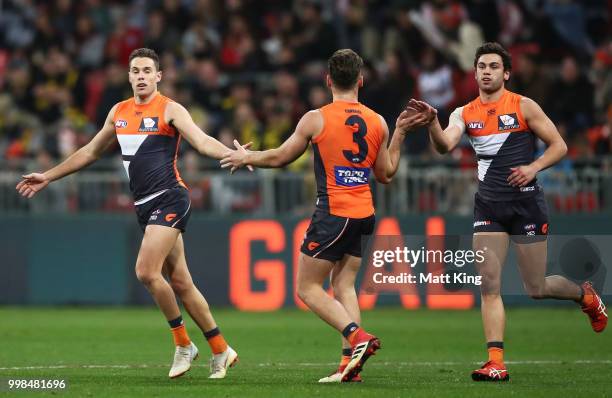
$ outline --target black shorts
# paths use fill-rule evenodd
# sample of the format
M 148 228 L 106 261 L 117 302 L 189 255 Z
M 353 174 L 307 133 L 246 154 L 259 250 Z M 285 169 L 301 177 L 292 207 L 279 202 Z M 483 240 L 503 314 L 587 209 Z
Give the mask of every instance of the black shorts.
M 178 229 L 182 232 L 184 232 L 191 213 L 190 200 L 188 191 L 182 187 L 177 187 L 168 190 L 162 194 L 140 205 L 135 205 L 138 222 L 143 232 L 147 225 L 161 225 L 171 227 Z
M 530 243 L 545 240 L 548 233 L 548 212 L 546 202 L 542 192 L 532 197 L 518 200 L 508 201 L 488 201 L 481 198 L 478 193 L 475 196 L 474 217 L 473 232 L 505 232 L 509 234 L 516 243 Z
M 323 259 L 334 262 L 342 259 L 345 254 L 357 257 L 362 257 L 362 238 L 366 235 L 370 235 L 374 232 L 375 219 L 374 215 L 364 218 L 349 218 L 332 215 L 324 211 L 317 209 L 312 218 L 301 247 L 301 252 L 311 257 Z

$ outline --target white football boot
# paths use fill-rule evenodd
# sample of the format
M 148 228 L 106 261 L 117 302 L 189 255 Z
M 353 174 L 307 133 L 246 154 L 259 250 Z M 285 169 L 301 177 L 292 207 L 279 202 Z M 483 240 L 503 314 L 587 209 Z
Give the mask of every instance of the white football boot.
M 238 361 L 238 354 L 232 348 L 228 346 L 226 350 L 219 354 L 214 354 L 210 361 L 210 371 L 211 373 L 209 377 L 211 379 L 220 379 L 225 378 L 227 371 L 228 367 L 233 367 Z
M 179 377 L 183 375 L 190 369 L 192 361 L 196 360 L 199 356 L 197 347 L 193 342 L 188 346 L 183 347 L 181 346 L 176 346 L 176 348 L 173 363 L 169 373 L 169 378 L 175 378 Z

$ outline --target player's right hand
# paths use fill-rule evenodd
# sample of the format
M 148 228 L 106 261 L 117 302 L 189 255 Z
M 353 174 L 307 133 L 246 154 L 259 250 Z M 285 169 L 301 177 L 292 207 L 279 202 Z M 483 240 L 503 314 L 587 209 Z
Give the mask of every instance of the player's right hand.
M 426 102 L 417 100 L 412 98 L 409 102 L 408 106 L 416 110 L 416 111 L 424 116 L 426 120 L 426 124 L 429 124 L 433 122 L 437 116 L 437 110 Z
M 23 179 L 17 184 L 16 189 L 19 193 L 21 195 L 28 198 L 32 198 L 35 194 L 43 189 L 48 185 L 50 181 L 44 174 L 40 173 L 32 173 L 27 175 L 22 176 Z

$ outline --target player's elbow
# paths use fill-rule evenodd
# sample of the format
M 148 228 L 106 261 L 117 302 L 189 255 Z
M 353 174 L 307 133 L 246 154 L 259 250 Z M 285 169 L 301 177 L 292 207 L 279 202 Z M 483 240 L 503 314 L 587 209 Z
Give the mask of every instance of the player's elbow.
M 391 182 L 393 178 L 384 174 L 380 174 L 382 175 L 375 175 L 377 182 L 387 185 L 388 184 Z
M 560 140 L 559 145 L 559 150 L 562 157 L 566 155 L 568 151 L 568 149 L 567 145 L 564 140 Z
M 279 151 L 278 150 L 274 150 L 274 151 L 269 159 L 268 165 L 272 168 L 280 168 L 286 166 L 289 162 L 290 164 L 290 160 Z
M 436 152 L 441 155 L 444 155 L 450 152 L 451 148 L 445 143 L 443 144 L 439 143 L 435 145 L 434 145 Z
M 100 158 L 102 154 L 102 150 L 99 150 L 89 145 L 85 145 L 80 151 L 86 163 L 88 164 L 92 162 L 96 161 Z

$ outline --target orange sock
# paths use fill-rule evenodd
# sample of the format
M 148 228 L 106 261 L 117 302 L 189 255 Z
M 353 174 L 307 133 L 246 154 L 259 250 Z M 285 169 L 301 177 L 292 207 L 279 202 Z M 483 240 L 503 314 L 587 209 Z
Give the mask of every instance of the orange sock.
M 488 350 L 489 361 L 492 361 L 498 364 L 503 364 L 503 359 L 504 351 L 502 348 L 494 347 L 489 347 Z
M 180 346 L 184 346 L 182 347 L 188 346 L 192 343 L 188 335 L 184 324 L 179 326 L 171 329 L 175 345 Z
M 219 334 L 207 340 L 213 354 L 219 354 L 227 350 L 228 345 L 223 336 L 223 335 Z

